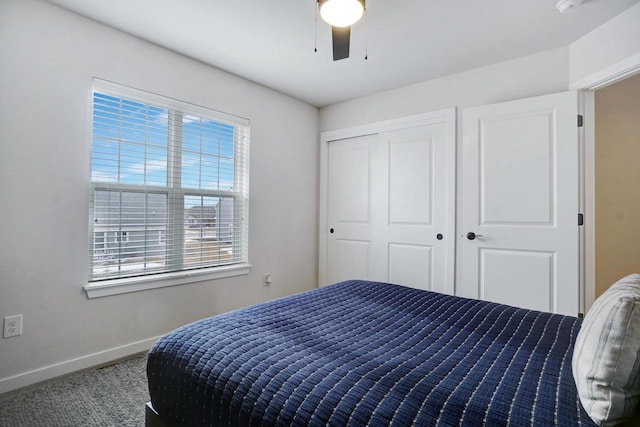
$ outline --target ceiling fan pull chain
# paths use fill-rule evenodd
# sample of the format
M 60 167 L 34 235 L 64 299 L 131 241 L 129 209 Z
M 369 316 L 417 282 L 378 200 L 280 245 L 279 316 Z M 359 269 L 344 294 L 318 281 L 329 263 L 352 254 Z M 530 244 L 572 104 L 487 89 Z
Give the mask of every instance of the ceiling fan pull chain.
M 364 10 L 365 18 L 365 60 L 368 60 L 368 12 L 365 4 Z
M 316 4 L 315 17 L 315 27 L 314 32 L 315 30 L 314 39 L 314 52 L 318 53 L 317 52 L 317 27 L 319 3 L 317 0 Z

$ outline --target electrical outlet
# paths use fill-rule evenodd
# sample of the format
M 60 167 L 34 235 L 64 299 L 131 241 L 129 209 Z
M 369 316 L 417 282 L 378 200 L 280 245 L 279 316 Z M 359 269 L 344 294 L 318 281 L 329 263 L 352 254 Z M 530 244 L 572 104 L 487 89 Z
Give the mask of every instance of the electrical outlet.
M 18 336 L 22 334 L 22 315 L 17 315 L 11 316 L 4 317 L 4 327 L 3 338 L 7 338 L 15 336 Z
M 268 273 L 264 274 L 264 280 L 263 282 L 265 286 L 269 286 L 272 282 L 271 273 Z

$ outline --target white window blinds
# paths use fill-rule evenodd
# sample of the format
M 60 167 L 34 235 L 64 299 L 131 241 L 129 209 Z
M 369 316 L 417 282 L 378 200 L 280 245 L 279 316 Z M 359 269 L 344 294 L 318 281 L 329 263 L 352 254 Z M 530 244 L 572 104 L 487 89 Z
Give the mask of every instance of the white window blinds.
M 162 273 L 226 266 L 248 262 L 248 197 L 249 125 L 247 120 L 197 106 L 96 79 L 94 83 L 93 102 L 90 215 L 89 220 L 89 282 Z

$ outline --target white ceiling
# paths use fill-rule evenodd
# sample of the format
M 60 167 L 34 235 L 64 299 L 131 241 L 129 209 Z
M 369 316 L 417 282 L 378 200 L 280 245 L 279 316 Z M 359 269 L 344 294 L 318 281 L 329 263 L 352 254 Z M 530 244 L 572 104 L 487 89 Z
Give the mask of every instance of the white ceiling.
M 567 45 L 640 1 L 636 0 L 585 0 L 581 7 L 569 14 L 560 14 L 555 7 L 556 0 L 368 0 L 367 33 L 364 18 L 352 27 L 350 59 L 332 62 L 330 27 L 319 18 L 317 28 L 317 53 L 314 52 L 316 0 L 46 0 L 49 2 L 213 66 L 285 93 L 319 107 L 385 90 Z M 368 60 L 365 60 L 365 39 L 368 46 Z

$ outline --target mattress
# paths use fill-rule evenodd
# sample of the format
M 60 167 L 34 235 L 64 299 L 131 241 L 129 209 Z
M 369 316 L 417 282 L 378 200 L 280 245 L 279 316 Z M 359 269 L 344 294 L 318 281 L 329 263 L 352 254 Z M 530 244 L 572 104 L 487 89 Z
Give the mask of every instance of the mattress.
M 162 420 L 168 425 L 185 426 L 237 425 L 258 426 L 291 426 L 435 425 L 594 426 L 580 405 L 571 370 L 572 349 L 581 323 L 580 319 L 382 283 L 363 281 L 345 281 L 337 284 L 216 316 L 181 327 L 157 341 L 149 353 L 147 370 L 151 403 Z

